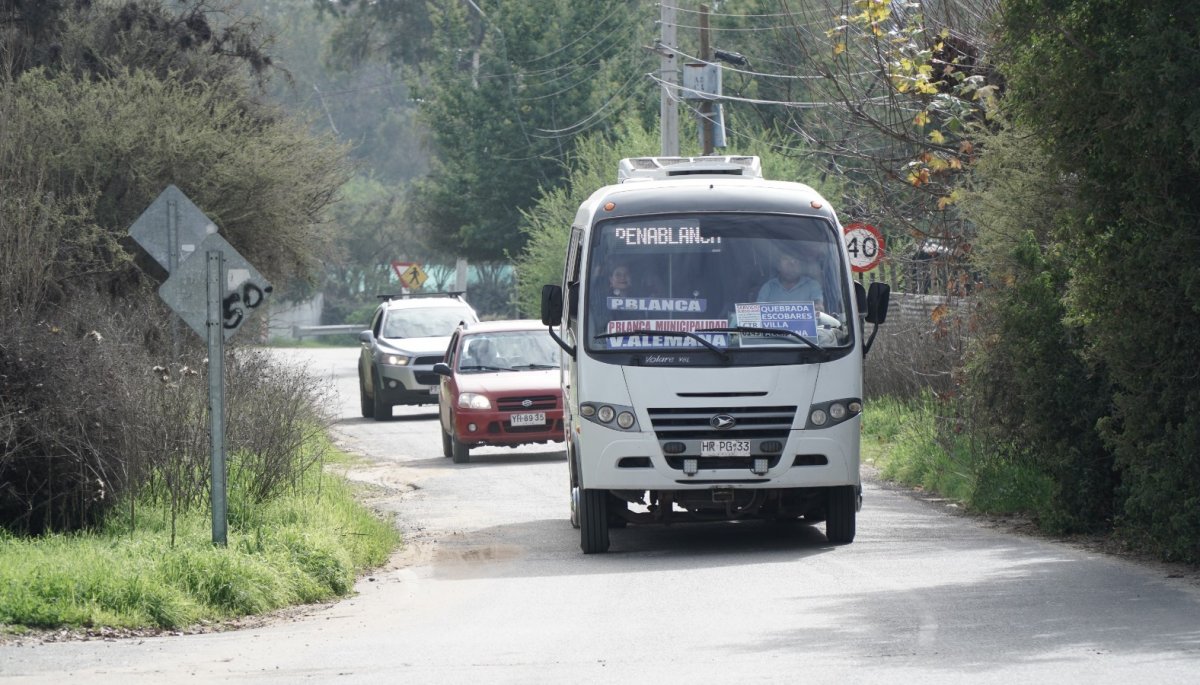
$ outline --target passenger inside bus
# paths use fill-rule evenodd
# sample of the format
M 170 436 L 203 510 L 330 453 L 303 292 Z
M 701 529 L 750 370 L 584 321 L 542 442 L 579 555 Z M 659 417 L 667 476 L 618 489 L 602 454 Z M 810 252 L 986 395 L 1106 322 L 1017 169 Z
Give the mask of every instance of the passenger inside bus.
M 607 295 L 614 296 L 628 296 L 632 295 L 633 276 L 630 266 L 622 261 L 614 264 L 609 270 L 608 275 L 608 291 Z
M 775 255 L 776 276 L 768 280 L 759 288 L 756 299 L 760 302 L 814 302 L 818 311 L 824 311 L 825 306 L 822 285 L 821 259 L 817 249 L 790 242 L 778 250 Z
M 633 277 L 629 264 L 624 261 L 611 261 L 594 270 L 592 285 L 588 299 L 589 303 L 589 314 L 591 318 L 593 331 L 604 332 L 606 326 L 611 317 L 609 306 L 609 298 L 629 296 L 631 292 Z

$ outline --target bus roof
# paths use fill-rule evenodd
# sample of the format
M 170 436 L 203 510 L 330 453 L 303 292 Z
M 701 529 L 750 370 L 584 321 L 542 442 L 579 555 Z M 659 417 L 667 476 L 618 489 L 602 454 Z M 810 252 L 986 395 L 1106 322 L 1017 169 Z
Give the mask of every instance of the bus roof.
M 624 183 L 628 181 L 659 180 L 683 176 L 732 176 L 762 179 L 760 158 L 756 156 L 705 156 L 703 157 L 643 157 L 622 159 L 618 166 L 618 183 Z
M 804 184 L 794 182 L 767 180 L 760 177 L 733 175 L 701 175 L 685 174 L 610 185 L 599 188 L 580 206 L 574 225 L 587 226 L 599 219 L 642 215 L 703 212 L 754 212 L 805 215 L 826 218 L 836 223 L 836 217 L 830 204 L 814 189 Z

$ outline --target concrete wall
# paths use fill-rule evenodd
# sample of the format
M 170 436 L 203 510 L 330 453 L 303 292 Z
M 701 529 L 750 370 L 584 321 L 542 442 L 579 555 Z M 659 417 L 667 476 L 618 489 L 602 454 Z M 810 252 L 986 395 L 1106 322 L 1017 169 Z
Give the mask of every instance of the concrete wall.
M 269 339 L 294 339 L 293 326 L 314 326 L 320 324 L 323 307 L 323 293 L 317 293 L 313 299 L 298 303 L 278 301 L 270 301 L 269 306 L 269 316 L 268 335 Z

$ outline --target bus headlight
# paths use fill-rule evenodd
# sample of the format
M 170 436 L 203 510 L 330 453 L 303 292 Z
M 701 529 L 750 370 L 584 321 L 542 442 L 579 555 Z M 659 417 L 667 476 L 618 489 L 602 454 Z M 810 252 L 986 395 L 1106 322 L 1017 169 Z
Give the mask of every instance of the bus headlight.
M 811 429 L 831 427 L 853 418 L 861 413 L 863 404 L 860 398 L 847 398 L 828 401 L 811 405 L 809 410 L 806 428 Z
M 578 415 L 587 420 L 614 430 L 627 431 L 639 431 L 636 415 L 632 407 L 591 402 L 581 402 Z

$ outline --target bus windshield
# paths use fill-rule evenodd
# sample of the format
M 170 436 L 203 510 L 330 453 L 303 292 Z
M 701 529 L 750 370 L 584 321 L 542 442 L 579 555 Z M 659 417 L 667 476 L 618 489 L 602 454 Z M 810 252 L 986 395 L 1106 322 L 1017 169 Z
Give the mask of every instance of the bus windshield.
M 698 213 L 619 218 L 602 222 L 594 229 L 588 257 L 585 315 L 587 349 L 595 351 L 718 348 L 837 348 L 851 344 L 848 296 L 835 226 L 822 218 L 770 214 Z

